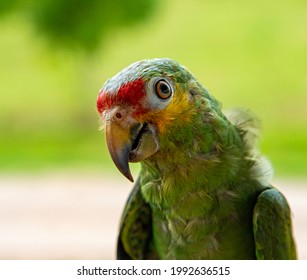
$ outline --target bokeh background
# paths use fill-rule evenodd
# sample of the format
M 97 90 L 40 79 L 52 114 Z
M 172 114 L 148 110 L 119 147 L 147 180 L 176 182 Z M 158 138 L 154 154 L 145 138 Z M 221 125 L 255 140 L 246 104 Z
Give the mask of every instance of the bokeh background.
M 95 107 L 97 93 L 105 81 L 124 67 L 137 60 L 156 57 L 170 57 L 188 67 L 211 93 L 223 103 L 224 108 L 243 107 L 252 110 L 261 120 L 262 135 L 259 146 L 271 161 L 275 170 L 274 182 L 286 195 L 292 208 L 296 239 L 300 258 L 307 259 L 307 199 L 307 16 L 307 2 L 302 0 L 265 1 L 221 0 L 158 1 L 152 0 L 103 0 L 84 1 L 80 0 L 1 0 L 0 7 L 0 259 L 114 259 L 116 236 L 119 216 L 132 185 L 115 169 L 106 150 L 103 133 L 98 130 L 99 120 Z M 137 174 L 139 166 L 134 164 L 133 173 Z

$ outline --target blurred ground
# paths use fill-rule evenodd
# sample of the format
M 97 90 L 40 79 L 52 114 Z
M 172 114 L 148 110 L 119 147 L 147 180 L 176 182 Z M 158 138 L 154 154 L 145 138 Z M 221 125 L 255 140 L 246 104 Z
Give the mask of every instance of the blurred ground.
M 132 186 L 125 178 L 112 179 L 101 175 L 93 174 L 57 173 L 51 174 L 32 175 L 0 175 L 0 259 L 114 259 L 117 230 L 121 212 L 128 194 Z M 285 194 L 292 208 L 295 235 L 300 259 L 307 259 L 307 205 L 306 201 L 307 193 L 306 182 L 302 180 L 287 180 L 276 181 L 275 185 Z

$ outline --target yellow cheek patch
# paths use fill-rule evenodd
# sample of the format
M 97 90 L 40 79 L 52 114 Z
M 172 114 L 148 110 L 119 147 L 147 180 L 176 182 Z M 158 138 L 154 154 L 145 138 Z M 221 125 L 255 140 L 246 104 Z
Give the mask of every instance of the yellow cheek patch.
M 141 117 L 143 122 L 150 122 L 156 125 L 158 132 L 162 133 L 169 129 L 173 124 L 178 123 L 186 124 L 191 122 L 192 118 L 195 113 L 195 110 L 191 104 L 187 93 L 183 91 L 176 85 L 175 92 L 173 98 L 170 103 L 166 108 L 158 110 L 151 111 L 145 114 Z

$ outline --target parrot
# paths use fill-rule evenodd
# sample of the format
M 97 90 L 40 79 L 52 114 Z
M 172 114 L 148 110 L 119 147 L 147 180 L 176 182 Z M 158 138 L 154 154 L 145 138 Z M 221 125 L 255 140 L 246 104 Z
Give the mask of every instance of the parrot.
M 140 172 L 124 208 L 119 227 L 116 258 L 135 260 L 146 259 L 179 260 L 237 260 L 252 259 L 267 260 L 296 259 L 296 247 L 293 233 L 290 207 L 284 195 L 271 184 L 272 168 L 268 160 L 260 153 L 257 145 L 259 128 L 258 120 L 249 110 L 237 109 L 223 113 L 221 103 L 215 98 L 208 91 L 186 67 L 169 58 L 142 59 L 133 63 L 105 82 L 98 94 L 96 105 L 106 139 L 106 145 L 111 158 L 118 170 L 130 181 L 135 182 L 130 170 L 129 163 L 140 163 Z

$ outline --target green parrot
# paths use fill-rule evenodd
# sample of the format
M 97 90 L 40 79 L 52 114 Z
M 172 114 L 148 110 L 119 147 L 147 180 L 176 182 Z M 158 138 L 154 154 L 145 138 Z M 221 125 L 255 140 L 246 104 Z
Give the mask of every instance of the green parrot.
M 141 171 L 127 202 L 121 219 L 117 250 L 117 259 L 296 259 L 296 250 L 292 232 L 291 213 L 285 197 L 270 184 L 272 170 L 267 160 L 259 154 L 256 148 L 257 132 L 257 123 L 248 111 L 237 110 L 225 115 L 221 109 L 221 105 L 197 80 L 185 67 L 170 59 L 165 58 L 138 61 L 132 64 L 107 81 L 99 92 L 97 99 L 97 107 L 106 135 L 106 142 L 112 160 L 121 173 L 133 183 L 133 179 L 129 167 L 129 162 L 141 162 Z

